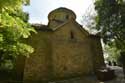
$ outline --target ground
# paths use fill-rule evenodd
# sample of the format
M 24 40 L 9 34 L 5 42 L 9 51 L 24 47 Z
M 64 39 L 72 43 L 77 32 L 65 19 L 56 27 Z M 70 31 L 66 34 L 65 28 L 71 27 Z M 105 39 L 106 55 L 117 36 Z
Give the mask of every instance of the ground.
M 56 81 L 44 82 L 47 83 L 125 83 L 125 81 L 123 73 L 122 68 L 117 66 L 111 66 L 109 67 L 115 70 L 115 75 L 118 76 L 114 79 L 109 81 L 102 82 L 98 80 L 97 80 L 96 76 L 85 76 L 84 78 L 84 76 L 72 78 L 71 79 L 61 80 Z M 17 81 L 19 82 L 15 81 L 16 82 L 12 81 L 10 82 L 6 81 L 0 81 L 0 83 L 23 83 L 21 82 Z M 45 83 L 43 82 L 30 82 L 31 83 Z M 29 83 L 29 82 L 28 82 L 28 83 Z
M 122 68 L 117 66 L 111 66 L 109 67 L 115 70 L 115 75 L 118 76 L 114 79 L 109 81 L 102 82 L 98 80 L 97 79 L 95 76 L 81 77 L 74 78 L 66 80 L 62 80 L 54 82 L 48 82 L 51 83 L 125 83 L 125 81 L 123 73 Z

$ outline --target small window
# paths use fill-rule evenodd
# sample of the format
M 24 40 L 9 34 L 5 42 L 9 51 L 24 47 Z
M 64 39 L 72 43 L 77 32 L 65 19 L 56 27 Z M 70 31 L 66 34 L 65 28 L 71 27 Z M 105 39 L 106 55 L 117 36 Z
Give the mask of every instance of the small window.
M 70 34 L 70 38 L 73 39 L 74 39 L 74 34 L 71 30 Z
M 66 19 L 69 19 L 69 15 L 66 15 Z

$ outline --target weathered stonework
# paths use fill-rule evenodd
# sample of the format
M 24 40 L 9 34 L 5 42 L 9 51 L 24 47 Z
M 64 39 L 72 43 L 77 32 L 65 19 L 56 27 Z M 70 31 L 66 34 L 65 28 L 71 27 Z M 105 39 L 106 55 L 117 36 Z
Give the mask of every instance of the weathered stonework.
M 35 52 L 32 54 L 30 58 L 25 59 L 24 75 L 23 79 L 26 80 L 38 80 L 36 81 L 43 80 L 48 80 L 56 78 L 62 78 L 80 75 L 92 74 L 96 69 L 101 67 L 104 66 L 105 66 L 102 51 L 102 49 L 99 37 L 92 35 L 94 36 L 91 35 L 78 24 L 75 20 L 76 17 L 74 13 L 72 13 L 72 11 L 65 8 L 60 8 L 55 11 L 56 12 L 52 11 L 49 15 L 49 21 L 48 26 L 39 26 L 34 25 L 36 30 L 39 32 L 37 34 L 33 34 L 31 38 L 29 38 L 28 43 L 35 48 Z

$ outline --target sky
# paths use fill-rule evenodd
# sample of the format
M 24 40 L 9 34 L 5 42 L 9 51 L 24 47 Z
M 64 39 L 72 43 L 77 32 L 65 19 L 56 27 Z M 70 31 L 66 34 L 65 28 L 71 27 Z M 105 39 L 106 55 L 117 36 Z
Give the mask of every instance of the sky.
M 29 22 L 32 23 L 39 23 L 46 24 L 48 23 L 48 19 L 47 17 L 49 13 L 50 12 L 55 9 L 61 7 L 65 7 L 72 10 L 76 13 L 77 19 L 77 20 L 80 24 L 83 15 L 85 14 L 88 8 L 89 7 L 91 6 L 93 2 L 91 1 L 93 0 L 30 0 L 30 6 L 24 7 L 23 8 L 25 12 L 28 12 L 30 17 Z

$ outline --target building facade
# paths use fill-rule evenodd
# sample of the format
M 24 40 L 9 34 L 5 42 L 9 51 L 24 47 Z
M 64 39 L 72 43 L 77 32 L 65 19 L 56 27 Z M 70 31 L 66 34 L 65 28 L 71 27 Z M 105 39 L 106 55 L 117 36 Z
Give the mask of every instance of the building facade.
M 35 51 L 29 58 L 25 59 L 25 63 L 24 70 L 23 79 L 26 80 L 46 80 L 60 78 L 64 78 L 76 76 L 81 75 L 86 75 L 91 74 L 97 69 L 103 67 L 101 66 L 105 66 L 104 61 L 103 55 L 100 38 L 99 36 L 89 34 L 81 25 L 76 22 L 76 16 L 73 11 L 70 10 L 66 8 L 58 8 L 51 12 L 50 13 L 48 16 L 49 21 L 48 25 L 36 25 L 38 24 L 33 25 L 38 32 L 37 34 L 33 34 L 28 40 L 28 44 L 30 44 L 35 50 Z

